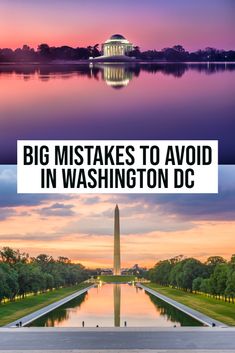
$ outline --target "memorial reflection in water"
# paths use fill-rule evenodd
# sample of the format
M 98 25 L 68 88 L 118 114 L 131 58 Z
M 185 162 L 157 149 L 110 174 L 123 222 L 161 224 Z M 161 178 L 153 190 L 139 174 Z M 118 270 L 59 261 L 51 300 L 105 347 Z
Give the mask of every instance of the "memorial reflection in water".
M 102 79 L 105 81 L 107 85 L 117 89 L 122 88 L 128 85 L 131 80 L 133 79 L 134 73 L 127 67 L 123 65 L 99 65 L 100 70 L 101 68 L 102 75 Z
M 84 327 L 122 327 L 126 326 L 131 327 L 162 327 L 185 326 L 201 326 L 201 324 L 194 319 L 168 304 L 147 293 L 143 290 L 131 283 L 127 284 L 105 284 L 101 283 L 95 288 L 90 289 L 87 293 L 77 298 L 31 323 L 30 326 L 53 327 L 82 327 L 84 322 Z
M 4 89 L 1 98 L 1 111 L 5 113 L 0 116 L 0 164 L 17 164 L 15 140 L 40 140 L 42 135 L 48 140 L 111 139 L 117 140 L 160 139 L 191 139 L 220 140 L 219 163 L 224 164 L 234 164 L 234 134 L 235 124 L 234 115 L 235 103 L 234 99 L 235 65 L 231 63 L 147 63 L 107 64 L 96 63 L 84 64 L 66 65 L 0 65 L 0 84 Z

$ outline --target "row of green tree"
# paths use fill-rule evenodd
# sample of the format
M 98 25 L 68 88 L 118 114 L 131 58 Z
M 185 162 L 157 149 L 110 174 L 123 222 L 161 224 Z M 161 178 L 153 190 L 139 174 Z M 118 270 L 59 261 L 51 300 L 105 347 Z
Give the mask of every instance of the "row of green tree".
M 135 47 L 133 51 L 130 54 L 130 55 L 142 60 L 147 61 L 165 61 L 186 62 L 217 62 L 235 61 L 235 51 L 231 50 L 227 51 L 223 50 L 219 50 L 212 47 L 208 47 L 203 50 L 198 50 L 194 52 L 190 52 L 184 49 L 184 47 L 180 45 L 176 45 L 170 48 L 165 48 L 159 51 L 155 50 L 149 50 L 142 52 L 140 51 L 139 47 Z
M 45 254 L 41 254 L 36 257 L 29 257 L 27 253 L 22 253 L 18 250 L 14 250 L 8 247 L 4 247 L 0 252 L 0 302 L 6 299 L 13 300 L 17 297 L 23 297 L 30 292 L 35 294 L 64 286 L 68 286 L 75 285 L 87 279 L 89 274 L 83 265 L 71 263 L 69 259 L 65 257 L 59 257 L 55 259 L 51 256 Z
M 200 293 L 205 293 L 210 296 L 234 303 L 235 293 L 235 255 L 232 255 L 231 259 L 227 262 L 223 257 L 217 256 L 209 257 L 205 263 L 193 258 L 185 258 L 181 255 L 176 257 L 158 262 L 153 268 L 149 270 L 149 278 L 151 281 L 164 286 L 169 286 L 191 292 Z
M 0 49 L 0 62 L 46 62 L 56 60 L 86 60 L 92 57 L 97 57 L 103 54 L 99 48 L 99 44 L 92 46 L 74 48 L 66 45 L 59 47 L 51 47 L 47 44 L 40 44 L 37 49 L 31 48 L 27 45 L 25 45 L 21 48 L 13 50 L 9 48 L 4 48 Z M 209 47 L 203 50 L 199 50 L 194 52 L 188 52 L 180 45 L 176 45 L 171 48 L 165 48 L 159 51 L 153 50 L 141 51 L 139 47 L 134 47 L 132 51 L 128 55 L 144 61 L 192 61 L 196 62 L 203 61 L 235 61 L 235 51 L 231 50 L 227 51 Z

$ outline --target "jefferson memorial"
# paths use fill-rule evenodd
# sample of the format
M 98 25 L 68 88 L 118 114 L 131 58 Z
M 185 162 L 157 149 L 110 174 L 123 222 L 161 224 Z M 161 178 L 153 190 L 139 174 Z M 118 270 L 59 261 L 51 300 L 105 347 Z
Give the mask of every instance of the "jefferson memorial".
M 126 55 L 133 50 L 133 44 L 128 41 L 125 37 L 119 34 L 115 34 L 111 36 L 110 39 L 106 40 L 106 42 L 102 44 L 102 48 L 103 56 L 107 57 L 114 56 L 124 56 Z

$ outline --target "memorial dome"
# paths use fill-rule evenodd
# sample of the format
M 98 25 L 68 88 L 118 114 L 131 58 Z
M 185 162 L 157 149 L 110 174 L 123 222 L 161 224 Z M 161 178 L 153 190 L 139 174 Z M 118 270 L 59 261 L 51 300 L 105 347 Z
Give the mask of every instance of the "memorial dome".
M 123 35 L 117 34 L 115 34 L 111 36 L 110 39 L 112 40 L 116 39 L 117 40 L 125 40 L 126 39 Z

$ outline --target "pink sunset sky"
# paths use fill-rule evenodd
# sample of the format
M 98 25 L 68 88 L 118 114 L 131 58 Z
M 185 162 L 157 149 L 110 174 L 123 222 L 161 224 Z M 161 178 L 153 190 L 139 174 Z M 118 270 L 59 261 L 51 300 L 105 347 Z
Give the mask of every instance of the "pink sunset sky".
M 62 0 L 49 1 L 43 0 L 39 1 L 27 0 L 0 0 L 0 48 L 7 47 L 16 48 L 26 44 L 36 48 L 39 43 L 47 43 L 52 46 L 69 45 L 75 47 L 93 45 L 97 43 L 101 43 L 115 33 L 121 33 L 143 50 L 150 49 L 159 49 L 181 43 L 187 50 L 195 50 L 209 46 L 216 47 L 220 49 L 235 49 L 234 24 L 233 20 L 235 5 L 233 0 L 199 0 L 195 1 L 181 0 L 148 0 L 144 1 L 138 0 L 121 0 L 117 2 L 108 0 L 88 0 L 84 1 L 70 0 L 66 1 Z

